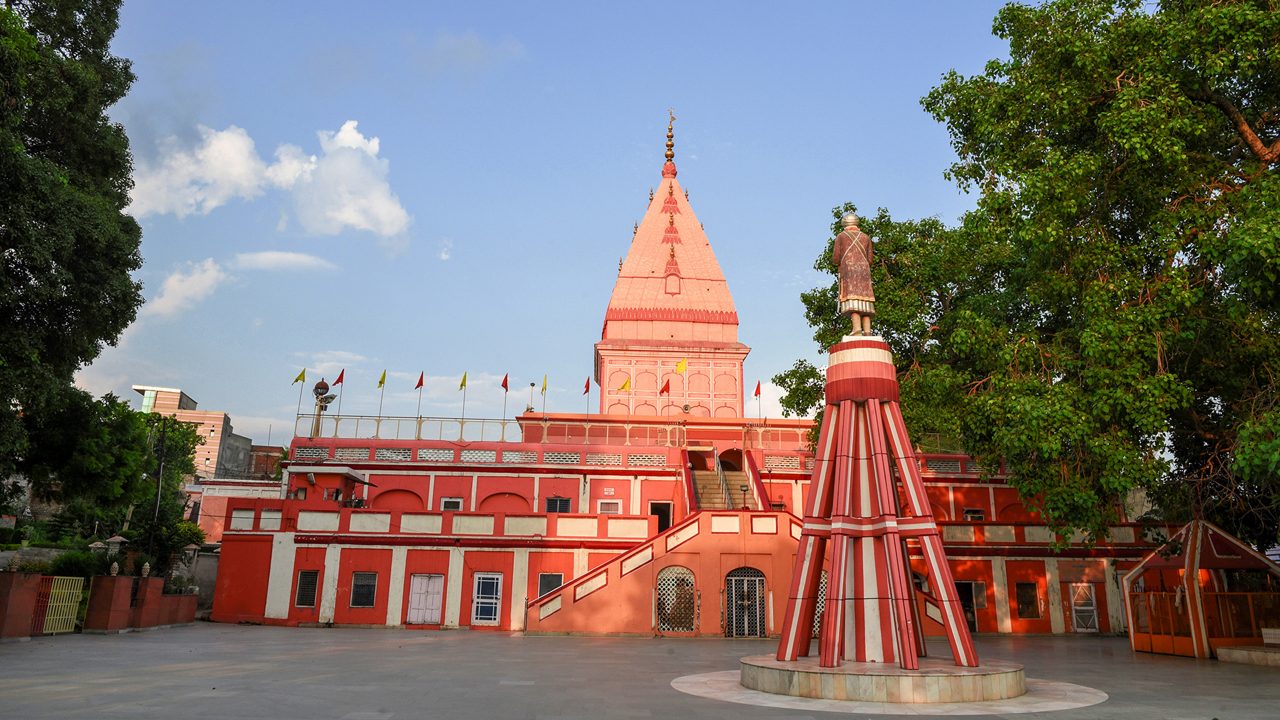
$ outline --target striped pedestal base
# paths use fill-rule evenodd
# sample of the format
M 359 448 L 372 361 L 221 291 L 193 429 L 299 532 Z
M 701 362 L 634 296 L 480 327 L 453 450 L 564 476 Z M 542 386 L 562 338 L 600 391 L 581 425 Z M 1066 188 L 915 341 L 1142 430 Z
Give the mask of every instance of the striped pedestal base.
M 823 417 L 802 530 L 776 658 L 780 661 L 808 662 L 823 573 L 827 578 L 820 628 L 817 665 L 839 674 L 848 660 L 855 667 L 892 667 L 908 672 L 918 670 L 927 651 L 922 624 L 928 618 L 942 626 L 956 666 L 974 667 L 978 662 L 916 458 L 898 402 L 899 392 L 893 357 L 887 344 L 879 337 L 848 337 L 830 348 Z M 912 553 L 923 559 L 915 568 L 909 563 Z
M 802 658 L 796 661 L 779 661 L 775 657 L 763 655 L 741 658 L 740 683 L 746 688 L 774 694 L 821 699 L 893 703 L 941 703 L 978 702 L 1007 699 L 1025 695 L 1027 688 L 1022 665 L 998 661 L 987 661 L 980 667 L 960 667 L 949 660 L 921 658 L 919 670 L 905 670 L 894 664 L 881 663 L 847 662 L 836 668 L 822 668 L 816 659 Z

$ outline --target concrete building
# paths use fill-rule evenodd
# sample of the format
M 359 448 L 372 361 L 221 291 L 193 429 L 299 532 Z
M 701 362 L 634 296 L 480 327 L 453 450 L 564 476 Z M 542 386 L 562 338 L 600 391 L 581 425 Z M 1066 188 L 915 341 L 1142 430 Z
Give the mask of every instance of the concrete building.
M 213 620 L 288 625 L 339 624 L 625 634 L 764 636 L 779 632 L 813 466 L 808 420 L 743 418 L 743 361 L 750 349 L 738 339 L 738 318 L 726 279 L 676 177 L 670 132 L 661 183 L 634 235 L 607 306 L 595 363 L 601 391 L 600 414 L 525 413 L 513 420 L 400 417 L 300 416 L 289 451 L 286 498 L 228 500 Z M 963 454 L 925 454 L 919 459 L 933 519 L 938 522 L 969 627 L 976 632 L 1024 633 L 1119 632 L 1125 622 L 1117 577 L 1151 549 L 1134 523 L 1119 523 L 1099 546 L 1055 549 L 1056 536 L 1022 503 L 999 468 L 981 468 Z M 920 606 L 926 634 L 942 629 Z M 919 548 L 906 541 L 913 568 L 923 561 Z
M 193 425 L 204 442 L 196 448 L 194 457 L 195 473 L 185 487 L 188 500 L 187 517 L 204 529 L 206 543 L 220 543 L 228 498 L 277 498 L 283 495 L 281 480 L 276 477 L 285 448 L 253 445 L 251 439 L 234 433 L 231 418 L 225 411 L 198 410 L 197 402 L 180 389 L 140 385 L 134 385 L 133 390 L 142 396 L 142 411 L 159 413 Z
M 196 401 L 180 389 L 140 385 L 135 385 L 131 388 L 142 397 L 141 412 L 153 412 L 172 417 L 195 426 L 199 435 L 204 441 L 195 451 L 195 476 L 202 479 L 225 476 L 242 475 L 249 470 L 252 441 L 248 438 L 234 433 L 230 416 L 224 411 L 199 410 Z

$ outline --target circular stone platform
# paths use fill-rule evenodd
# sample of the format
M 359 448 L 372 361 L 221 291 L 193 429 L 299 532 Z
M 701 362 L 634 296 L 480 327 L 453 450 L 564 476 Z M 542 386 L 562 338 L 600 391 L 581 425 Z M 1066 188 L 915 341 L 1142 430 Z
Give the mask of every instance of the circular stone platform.
M 895 664 L 846 662 L 837 668 L 820 668 L 817 658 L 803 657 L 794 662 L 779 661 L 771 654 L 741 658 L 740 682 L 743 687 L 773 694 L 820 699 L 888 703 L 953 703 L 1004 700 L 1024 695 L 1028 691 L 1022 665 L 1003 661 L 988 661 L 975 668 L 957 666 L 949 659 L 921 658 L 919 670 L 904 670 Z

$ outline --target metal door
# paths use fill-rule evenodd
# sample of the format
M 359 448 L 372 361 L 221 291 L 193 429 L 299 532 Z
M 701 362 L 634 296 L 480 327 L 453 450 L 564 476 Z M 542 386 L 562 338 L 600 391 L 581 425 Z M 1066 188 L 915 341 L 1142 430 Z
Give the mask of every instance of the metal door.
M 694 574 L 687 568 L 679 566 L 671 566 L 659 571 L 656 581 L 656 615 L 659 632 L 692 633 L 697 630 L 697 609 L 698 605 Z
M 725 579 L 725 637 L 767 637 L 766 614 L 765 576 L 760 570 L 749 567 L 742 567 L 729 572 Z
M 443 584 L 444 575 L 411 575 L 410 600 L 407 624 L 439 624 L 441 620 L 441 615 Z
M 1092 583 L 1071 583 L 1070 590 L 1073 628 L 1075 632 L 1098 632 L 1098 619 L 1096 599 Z

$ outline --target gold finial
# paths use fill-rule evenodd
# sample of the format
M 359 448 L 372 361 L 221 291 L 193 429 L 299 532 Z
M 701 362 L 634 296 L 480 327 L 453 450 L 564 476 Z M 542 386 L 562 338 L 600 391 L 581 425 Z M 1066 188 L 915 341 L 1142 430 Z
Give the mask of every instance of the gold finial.
M 669 226 L 674 226 L 674 214 L 669 214 Z
M 669 197 L 672 197 L 674 193 L 674 185 L 673 183 L 669 183 L 668 194 Z
M 673 108 L 669 108 L 669 122 L 667 136 L 665 157 L 668 162 L 673 161 L 674 157 L 674 141 L 673 126 L 676 119 Z
M 674 260 L 675 256 L 674 245 L 671 245 L 669 251 L 669 258 Z

